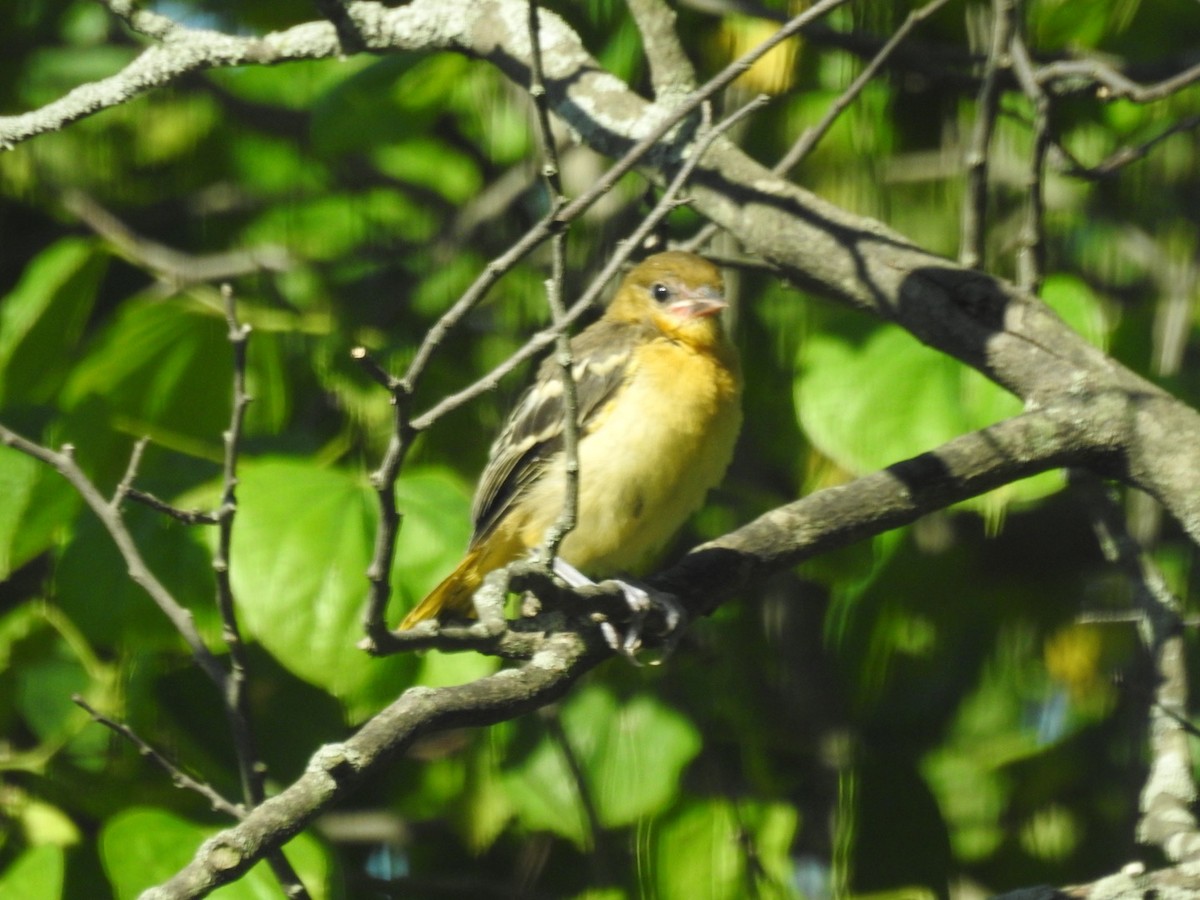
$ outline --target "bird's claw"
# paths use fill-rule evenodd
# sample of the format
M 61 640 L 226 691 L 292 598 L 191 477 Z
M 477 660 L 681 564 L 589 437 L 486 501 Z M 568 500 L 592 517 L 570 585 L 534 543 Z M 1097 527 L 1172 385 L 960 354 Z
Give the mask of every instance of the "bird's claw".
M 665 626 L 661 634 L 665 639 L 662 654 L 649 662 L 650 665 L 660 665 L 672 654 L 682 634 L 682 624 L 686 617 L 684 609 L 672 595 L 652 590 L 646 587 L 614 579 L 612 583 L 619 587 L 632 613 L 632 617 L 623 635 L 610 621 L 601 622 L 601 631 L 610 647 L 635 666 L 644 665 L 637 655 L 643 644 L 644 623 L 651 612 L 656 611 L 662 616 Z
M 620 589 L 633 615 L 623 635 L 616 626 L 606 620 L 600 622 L 601 632 L 610 647 L 634 665 L 643 665 L 637 654 L 642 647 L 643 625 L 648 615 L 655 610 L 662 616 L 665 627 L 658 636 L 664 638 L 662 655 L 651 661 L 650 665 L 659 665 L 670 656 L 682 635 L 682 627 L 686 620 L 685 610 L 672 595 L 619 579 L 609 582 Z M 594 585 L 592 581 L 560 557 L 554 557 L 553 571 L 571 586 Z

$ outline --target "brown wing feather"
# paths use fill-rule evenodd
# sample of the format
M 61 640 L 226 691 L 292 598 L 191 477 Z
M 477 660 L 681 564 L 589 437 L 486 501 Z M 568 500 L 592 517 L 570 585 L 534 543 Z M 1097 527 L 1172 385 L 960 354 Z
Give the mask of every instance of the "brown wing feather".
M 492 448 L 488 464 L 481 478 L 473 506 L 474 532 L 471 543 L 472 548 L 489 534 L 527 488 L 540 477 L 547 462 L 563 448 L 563 401 L 560 366 L 551 357 L 541 364 L 537 379 L 522 395 Z M 642 325 L 600 320 L 571 341 L 580 435 L 586 434 L 597 414 L 617 393 L 629 376 L 632 348 L 641 337 Z

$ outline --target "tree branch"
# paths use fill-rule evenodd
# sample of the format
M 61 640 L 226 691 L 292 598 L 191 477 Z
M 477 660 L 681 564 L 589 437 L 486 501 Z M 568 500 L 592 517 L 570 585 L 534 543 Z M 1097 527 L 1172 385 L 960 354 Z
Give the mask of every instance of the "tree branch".
M 198 665 L 208 678 L 224 693 L 229 675 L 196 629 L 192 613 L 180 604 L 147 566 L 119 512 L 102 494 L 74 460 L 74 447 L 67 445 L 57 452 L 42 446 L 0 424 L 0 442 L 44 463 L 62 475 L 97 517 L 110 536 L 124 560 L 130 579 L 143 588 L 184 639 Z
M 650 583 L 674 593 L 692 613 L 707 614 L 723 601 L 768 575 L 811 557 L 916 520 L 921 516 L 1018 478 L 1073 462 L 1094 461 L 1105 454 L 1107 442 L 1095 432 L 1079 427 L 1079 408 L 1030 412 L 950 442 L 937 449 L 851 483 L 821 491 L 777 509 L 715 541 L 696 548 Z M 322 748 L 299 780 L 249 813 L 244 821 L 205 842 L 189 865 L 166 884 L 144 893 L 141 900 L 180 900 L 202 896 L 237 877 L 260 857 L 298 833 L 323 809 L 344 798 L 418 736 L 461 725 L 482 726 L 523 714 L 562 697 L 578 677 L 612 654 L 597 629 L 576 620 L 577 631 L 549 631 L 543 636 L 523 635 L 541 644 L 528 664 L 465 685 L 439 688 L 411 688 L 343 744 Z M 582 592 L 578 610 L 606 595 L 618 606 L 619 591 L 602 586 Z
M 1093 478 L 1077 472 L 1072 483 L 1082 488 L 1105 558 L 1122 570 L 1133 587 L 1134 603 L 1140 614 L 1139 630 L 1156 677 L 1149 711 L 1151 762 L 1140 801 L 1139 841 L 1159 847 L 1175 863 L 1194 866 L 1200 859 L 1200 828 L 1191 809 L 1197 794 L 1191 763 L 1186 656 L 1179 600 L 1174 596 L 1160 571 L 1127 532 L 1120 509 Z
M 923 341 L 973 366 L 1023 399 L 1030 412 L 858 481 L 792 503 L 700 548 L 655 580 L 704 612 L 764 574 L 900 524 L 1020 476 L 1067 463 L 1087 465 L 1146 489 L 1170 509 L 1194 540 L 1200 540 L 1200 415 L 1090 346 L 1035 298 L 1006 283 L 925 252 L 878 222 L 849 214 L 772 174 L 726 140 L 718 139 L 698 163 L 692 185 L 694 207 L 802 287 L 904 327 Z M 530 663 L 466 686 L 409 691 L 345 743 L 321 751 L 301 780 L 247 815 L 246 821 L 206 843 L 195 861 L 151 897 L 198 896 L 229 880 L 302 828 L 320 809 L 343 796 L 418 734 L 462 724 L 483 724 L 519 714 L 563 695 L 573 680 L 605 656 L 592 637 L 567 632 L 520 638 L 534 654 Z M 769 42 L 736 61 L 678 105 L 650 104 L 599 66 L 560 17 L 541 12 L 547 102 L 594 150 L 628 160 L 661 185 L 670 182 L 687 162 L 684 118 L 775 45 L 839 3 L 826 0 L 795 18 Z M 182 26 L 109 0 L 139 31 L 163 39 L 111 78 L 80 87 L 38 111 L 0 119 L 0 146 L 8 147 L 196 71 L 215 67 L 335 56 L 342 51 L 335 28 L 327 22 L 310 23 L 259 38 L 235 37 Z M 369 50 L 451 49 L 491 62 L 517 84 L 527 84 L 533 57 L 524 4 L 518 0 L 418 0 L 399 8 L 356 2 L 348 7 Z M 147 572 L 131 543 L 126 558 L 134 576 L 178 623 L 206 671 L 221 685 L 224 673 L 197 636 L 188 616 Z M 59 469 L 102 517 L 107 504 L 66 453 L 53 453 L 0 428 L 0 438 Z M 1100 81 L 1143 101 L 1195 79 L 1190 70 L 1151 90 L 1134 90 L 1100 69 Z M 1087 73 L 1061 65 L 1040 70 L 1056 91 Z
M 246 813 L 245 807 L 232 802 L 219 793 L 214 787 L 206 782 L 189 775 L 163 754 L 136 734 L 131 728 L 100 713 L 84 700 L 82 696 L 77 694 L 72 696 L 72 701 L 79 706 L 97 723 L 102 725 L 127 740 L 137 749 L 139 754 L 153 762 L 166 772 L 176 786 L 180 788 L 190 790 L 204 797 L 215 811 L 221 812 L 235 819 L 242 819 Z
M 566 633 L 549 638 L 539 656 L 520 669 L 508 669 L 467 684 L 436 689 L 411 688 L 343 743 L 324 746 L 314 755 L 303 775 L 283 791 L 248 813 L 244 821 L 204 842 L 192 862 L 163 885 L 143 892 L 141 900 L 176 900 L 205 896 L 217 887 L 236 879 L 267 853 L 306 827 L 318 813 L 349 793 L 422 734 L 467 724 L 483 725 L 521 715 L 560 698 L 580 676 L 607 655 L 602 647 L 581 641 L 577 635 Z
M 560 373 L 563 406 L 562 431 L 564 461 L 564 496 L 560 513 L 544 537 L 545 565 L 550 568 L 562 542 L 577 525 L 579 496 L 579 438 L 578 403 L 570 336 L 566 322 L 567 312 L 563 297 L 566 262 L 566 227 L 551 236 L 551 275 L 544 283 L 555 336 L 555 357 Z M 567 203 L 563 188 L 558 157 L 547 104 L 539 26 L 539 5 L 537 0 L 529 0 L 529 29 L 531 48 L 531 67 L 529 93 L 533 102 L 542 152 L 542 169 L 551 217 L 558 216 Z
M 983 253 L 987 205 L 988 152 L 996 118 L 1001 90 L 1001 78 L 1010 66 L 1010 44 L 1015 30 L 1016 0 L 992 0 L 992 40 L 976 105 L 975 120 L 965 160 L 966 172 L 966 187 L 962 205 L 959 262 L 967 268 L 980 268 L 983 264 Z
M 65 208 L 112 245 L 116 252 L 139 267 L 154 273 L 161 282 L 174 289 L 197 283 L 214 282 L 264 271 L 281 272 L 292 268 L 293 262 L 285 248 L 270 246 L 197 256 L 179 251 L 136 233 L 92 198 L 79 191 L 70 191 L 63 197 Z
M 642 38 L 643 52 L 648 65 L 656 99 L 669 105 L 684 97 L 696 87 L 695 70 L 680 41 L 675 29 L 676 13 L 662 0 L 626 0 Z

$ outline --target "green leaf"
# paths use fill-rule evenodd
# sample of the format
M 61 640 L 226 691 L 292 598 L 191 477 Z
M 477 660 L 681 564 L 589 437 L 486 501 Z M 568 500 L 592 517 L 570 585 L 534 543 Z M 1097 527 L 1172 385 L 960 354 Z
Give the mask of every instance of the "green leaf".
M 64 545 L 55 574 L 55 591 L 61 608 L 94 645 L 108 647 L 136 646 L 142 653 L 164 648 L 182 649 L 182 641 L 172 625 L 142 588 L 132 581 L 112 539 L 93 514 L 81 515 L 69 541 Z M 195 542 L 195 530 L 147 509 L 131 507 L 126 521 L 145 562 L 183 605 L 192 611 L 201 630 L 216 638 L 217 630 L 211 560 Z
M 60 846 L 44 845 L 23 852 L 0 876 L 0 895 L 9 900 L 55 900 L 61 896 L 64 876 L 64 854 Z
M 109 326 L 96 348 L 77 367 L 65 390 L 64 402 L 72 408 L 92 396 L 101 397 L 128 432 L 152 435 L 157 443 L 203 455 L 218 455 L 220 435 L 228 424 L 230 406 L 231 354 L 224 321 L 215 310 L 178 298 L 170 301 L 140 300 L 125 302 L 116 321 Z
M 0 673 L 14 665 L 14 659 L 19 644 L 27 639 L 44 625 L 44 620 L 32 604 L 27 603 L 0 615 Z
M 52 546 L 63 530 L 72 521 L 79 506 L 78 496 L 58 474 L 42 463 L 8 447 L 0 447 L 0 496 L 5 499 L 0 505 L 0 582 L 18 568 Z
M 453 203 L 463 203 L 478 192 L 483 181 L 478 166 L 471 157 L 439 141 L 422 138 L 411 138 L 402 142 L 378 148 L 372 156 L 382 172 L 403 182 L 422 186 L 437 192 Z
M 55 399 L 66 375 L 67 368 L 94 303 L 98 286 L 106 267 L 106 259 L 89 240 L 68 237 L 42 251 L 26 268 L 17 286 L 0 300 L 0 406 L 21 402 L 30 404 L 47 403 Z
M 363 251 L 364 247 L 378 241 L 380 233 L 415 241 L 426 241 L 433 233 L 437 224 L 432 210 L 398 191 L 388 188 L 375 188 L 356 193 L 331 193 L 270 208 L 248 225 L 241 235 L 245 243 L 283 244 L 297 257 L 315 261 L 341 261 L 344 257 Z
M 243 66 L 232 69 L 217 69 L 206 73 L 206 77 L 220 83 L 223 89 L 252 102 L 292 109 L 307 109 L 322 92 L 346 80 L 347 73 L 361 67 L 369 67 L 372 61 L 368 55 L 361 58 L 318 60 L 306 60 L 289 63 L 285 77 L 267 67 L 255 66 Z
M 841 467 L 855 474 L 865 474 L 933 449 L 955 437 L 995 423 L 1022 412 L 1020 401 L 965 365 L 922 344 L 896 326 L 882 326 L 858 341 L 829 332 L 812 333 L 800 350 L 795 390 L 800 423 L 814 445 Z M 1059 490 L 1064 482 L 1059 472 L 1049 472 L 1005 486 L 965 505 L 986 512 L 1000 512 L 1007 503 L 1037 499 Z
M 457 823 L 469 849 L 477 855 L 487 851 L 499 837 L 514 814 L 513 806 L 500 774 L 497 762 L 498 750 L 496 745 L 502 743 L 501 730 L 493 726 L 486 742 L 479 742 L 478 750 L 467 757 L 465 786 L 457 799 L 460 812 L 457 818 Z
M 1106 349 L 1111 328 L 1102 300 L 1085 281 L 1075 275 L 1065 274 L 1055 274 L 1046 277 L 1042 291 L 1043 299 L 1075 330 L 1095 346 Z
M 28 68 L 22 72 L 21 87 L 24 100 L 31 107 L 39 106 L 60 98 L 63 93 L 82 84 L 111 76 L 130 62 L 135 52 L 135 48 L 100 45 L 91 47 L 69 46 L 44 47 L 31 57 Z
M 18 706 L 25 720 L 40 739 L 46 741 L 61 737 L 73 730 L 84 713 L 71 700 L 72 694 L 84 694 L 89 683 L 87 675 L 79 663 L 73 660 L 53 657 L 26 664 L 20 671 Z
M 793 897 L 797 895 L 789 888 L 791 865 L 788 855 L 798 822 L 795 809 L 781 804 L 732 803 L 724 799 L 702 799 L 691 801 L 667 819 L 653 825 L 652 840 L 654 890 L 649 895 L 664 897 L 686 897 L 690 900 L 720 900 L 750 896 L 765 897 Z M 746 856 L 747 845 L 754 849 L 763 874 L 753 875 Z
M 190 862 L 198 846 L 219 829 L 201 826 L 166 811 L 149 807 L 134 807 L 121 812 L 106 822 L 101 832 L 99 842 L 101 860 L 118 900 L 133 900 L 144 890 L 166 880 Z M 308 834 L 300 834 L 284 847 L 284 853 L 315 900 L 330 898 L 331 863 L 323 846 Z M 280 895 L 278 884 L 263 861 L 241 879 L 210 894 L 217 900 L 276 900 Z
M 27 841 L 32 845 L 66 847 L 78 844 L 81 838 L 79 828 L 65 812 L 57 807 L 39 800 L 27 798 L 20 804 L 19 815 L 21 826 Z M 0 892 L 0 896 L 8 895 Z
M 419 94 L 411 96 L 406 104 L 406 94 L 393 90 L 398 80 L 408 71 L 421 65 L 418 54 L 399 53 L 391 54 L 340 80 L 313 102 L 311 107 L 310 130 L 313 149 L 320 155 L 330 157 L 371 149 L 422 132 L 440 105 L 436 96 L 423 101 Z
M 622 704 L 603 686 L 591 685 L 576 693 L 561 711 L 561 724 L 572 752 L 578 759 L 601 825 L 607 828 L 624 826 L 665 809 L 678 794 L 680 773 L 700 749 L 701 739 L 691 722 L 650 695 L 640 694 Z M 558 743 L 546 735 L 525 759 L 505 773 L 505 782 L 519 819 L 526 828 L 556 832 L 584 847 L 591 842 L 577 786 Z
M 284 196 L 290 198 L 329 191 L 329 180 L 327 170 L 312 163 L 293 140 L 262 134 L 246 133 L 229 150 L 231 162 L 239 176 L 253 183 L 257 192 L 267 197 Z
M 374 495 L 362 476 L 285 459 L 271 459 L 245 463 L 239 475 L 239 510 L 234 530 L 231 575 L 245 631 L 297 676 L 334 694 L 344 703 L 352 719 L 362 719 L 393 698 L 411 681 L 420 662 L 412 654 L 375 660 L 356 647 L 362 636 L 362 614 L 368 586 L 365 574 L 372 552 L 377 512 Z M 398 504 L 405 515 L 393 576 L 397 587 L 397 610 L 405 599 L 421 596 L 452 568 L 465 543 L 469 524 L 468 501 L 460 482 L 438 470 L 421 470 L 402 477 L 397 489 Z

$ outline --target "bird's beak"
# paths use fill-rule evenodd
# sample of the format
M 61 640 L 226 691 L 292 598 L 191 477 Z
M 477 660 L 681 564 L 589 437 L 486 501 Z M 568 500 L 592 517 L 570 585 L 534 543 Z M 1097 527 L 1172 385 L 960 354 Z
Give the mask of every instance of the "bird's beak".
M 696 289 L 685 289 L 680 292 L 679 299 L 667 307 L 668 311 L 680 318 L 697 318 L 711 316 L 728 307 L 728 303 L 724 299 L 720 291 L 715 287 L 707 285 Z

